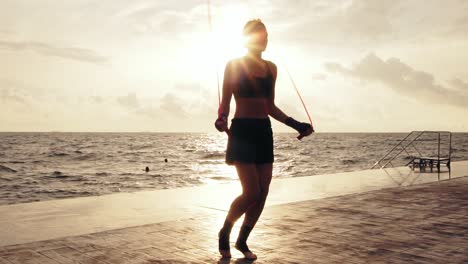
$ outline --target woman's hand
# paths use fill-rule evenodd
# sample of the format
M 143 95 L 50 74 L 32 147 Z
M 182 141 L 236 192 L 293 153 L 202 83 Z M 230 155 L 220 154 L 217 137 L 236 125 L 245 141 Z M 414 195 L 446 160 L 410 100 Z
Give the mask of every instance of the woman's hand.
M 227 118 L 225 115 L 220 115 L 216 121 L 215 120 L 215 125 L 216 129 L 220 132 L 228 131 Z
M 313 128 L 310 124 L 304 123 L 304 124 L 308 125 L 308 128 L 302 133 L 297 137 L 300 141 L 303 137 L 311 135 L 314 131 L 315 132 Z
M 285 124 L 293 128 L 298 131 L 300 135 L 299 134 L 298 139 L 300 139 L 303 137 L 308 136 L 314 132 L 314 130 L 311 124 L 306 123 L 297 121 L 291 117 L 289 117 L 285 120 Z

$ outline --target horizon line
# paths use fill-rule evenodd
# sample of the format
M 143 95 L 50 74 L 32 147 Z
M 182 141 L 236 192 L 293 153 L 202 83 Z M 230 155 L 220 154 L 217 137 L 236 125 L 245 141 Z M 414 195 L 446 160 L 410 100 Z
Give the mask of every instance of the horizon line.
M 201 131 L 192 131 L 188 132 L 178 131 L 56 131 L 53 130 L 49 131 L 0 131 L 0 133 L 166 133 L 170 134 L 187 133 L 222 133 L 215 131 L 211 132 Z M 318 132 L 314 132 L 315 134 L 320 133 L 350 133 L 348 134 L 355 133 L 409 133 L 413 131 L 320 131 Z M 279 134 L 297 134 L 297 132 L 273 132 Z M 461 133 L 468 133 L 468 131 L 448 131 L 450 130 L 442 132 Z M 428 132 L 433 130 L 427 130 Z

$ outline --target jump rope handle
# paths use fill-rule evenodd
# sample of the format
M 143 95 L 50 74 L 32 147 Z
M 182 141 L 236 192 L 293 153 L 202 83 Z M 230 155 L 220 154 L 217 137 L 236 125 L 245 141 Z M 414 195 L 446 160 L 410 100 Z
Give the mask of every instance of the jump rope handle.
M 300 140 L 306 135 L 301 134 L 297 136 L 297 139 Z M 312 133 L 314 133 L 315 132 L 312 128 Z

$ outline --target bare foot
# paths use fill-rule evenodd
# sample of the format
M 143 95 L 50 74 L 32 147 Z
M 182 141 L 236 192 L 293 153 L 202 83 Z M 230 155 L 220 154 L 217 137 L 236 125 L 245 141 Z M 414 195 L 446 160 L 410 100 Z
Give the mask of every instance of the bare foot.
M 249 260 L 253 260 L 257 259 L 257 258 L 256 254 L 255 254 L 249 250 L 243 250 L 243 248 L 239 247 L 236 243 L 235 248 L 237 249 L 244 255 L 245 259 Z

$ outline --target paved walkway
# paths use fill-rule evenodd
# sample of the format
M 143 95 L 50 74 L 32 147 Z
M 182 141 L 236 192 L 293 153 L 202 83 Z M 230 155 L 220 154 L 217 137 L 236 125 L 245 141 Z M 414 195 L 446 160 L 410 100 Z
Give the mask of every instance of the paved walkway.
M 9 245 L 20 244 L 100 232 L 163 222 L 174 221 L 184 218 L 188 215 L 194 216 L 207 213 L 211 214 L 213 209 L 226 210 L 231 202 L 241 191 L 241 187 L 238 181 L 226 184 L 211 184 L 195 187 L 145 191 L 63 199 L 0 206 L 0 247 Z M 437 173 L 421 173 L 406 167 L 346 172 L 305 177 L 275 178 L 272 182 L 266 207 L 276 205 L 372 191 L 392 187 L 400 187 L 438 181 L 439 177 Z M 468 175 L 468 161 L 452 162 L 451 178 L 462 177 Z M 439 178 L 447 180 L 450 176 L 445 167 Z
M 260 258 L 254 263 L 468 263 L 468 176 L 456 179 L 404 187 L 392 188 L 356 194 L 270 206 L 266 208 L 249 241 L 249 246 Z M 242 259 L 240 255 L 233 249 L 233 259 L 223 260 L 218 258 L 216 233 L 222 223 L 226 212 L 213 209 L 210 213 L 196 214 L 187 219 L 157 223 L 59 239 L 0 247 L 0 264 L 59 263 L 79 263 L 83 264 L 120 263 L 252 263 Z M 233 236 L 237 234 L 239 226 L 237 224 L 233 231 Z

